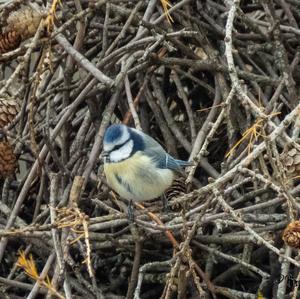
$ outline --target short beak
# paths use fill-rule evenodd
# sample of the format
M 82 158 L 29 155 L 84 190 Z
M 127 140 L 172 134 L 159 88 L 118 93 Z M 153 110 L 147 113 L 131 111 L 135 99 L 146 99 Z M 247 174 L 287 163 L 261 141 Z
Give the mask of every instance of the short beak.
M 109 161 L 109 153 L 104 151 L 102 154 L 102 159 L 103 157 L 104 163 L 110 162 Z

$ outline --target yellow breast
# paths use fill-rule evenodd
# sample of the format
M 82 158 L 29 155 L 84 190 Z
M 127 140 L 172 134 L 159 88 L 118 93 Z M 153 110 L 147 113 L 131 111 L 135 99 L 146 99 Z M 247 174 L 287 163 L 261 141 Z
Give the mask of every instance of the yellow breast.
M 149 157 L 136 153 L 135 155 L 119 163 L 106 163 L 104 166 L 104 170 L 109 186 L 122 197 L 129 200 L 140 201 L 149 200 L 160 196 L 172 183 L 174 175 L 172 171 L 168 169 L 157 169 Z

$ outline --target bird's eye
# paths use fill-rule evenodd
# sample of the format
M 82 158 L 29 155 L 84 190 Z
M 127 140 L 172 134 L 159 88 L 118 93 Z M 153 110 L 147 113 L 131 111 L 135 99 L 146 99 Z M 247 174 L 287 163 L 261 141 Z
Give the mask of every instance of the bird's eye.
M 120 144 L 122 145 L 118 145 L 113 148 L 113 151 L 120 149 L 124 144 Z
M 129 140 L 128 138 L 126 141 L 121 144 L 114 146 L 113 150 L 112 151 L 118 150 L 119 149 L 125 145 Z

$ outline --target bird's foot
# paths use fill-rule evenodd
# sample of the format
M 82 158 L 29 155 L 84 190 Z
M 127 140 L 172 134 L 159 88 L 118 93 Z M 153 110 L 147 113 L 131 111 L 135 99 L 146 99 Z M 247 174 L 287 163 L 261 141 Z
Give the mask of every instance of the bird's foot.
M 135 211 L 134 205 L 132 200 L 130 200 L 129 203 L 127 211 L 128 220 L 131 222 L 134 222 L 134 209 Z
M 169 206 L 167 197 L 166 197 L 164 193 L 163 195 L 161 195 L 162 204 L 163 208 L 162 207 L 163 212 L 168 212 L 169 210 Z

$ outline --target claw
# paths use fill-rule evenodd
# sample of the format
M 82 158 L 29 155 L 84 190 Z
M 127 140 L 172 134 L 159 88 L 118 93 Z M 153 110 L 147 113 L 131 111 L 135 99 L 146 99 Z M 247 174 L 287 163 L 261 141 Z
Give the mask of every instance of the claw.
M 163 212 L 167 212 L 169 211 L 169 207 L 168 200 L 165 194 L 164 193 L 161 197 L 162 202 L 163 206 Z
M 128 216 L 128 220 L 131 222 L 134 222 L 134 207 L 132 199 L 131 201 L 130 199 L 127 211 L 128 215 L 126 216 Z

